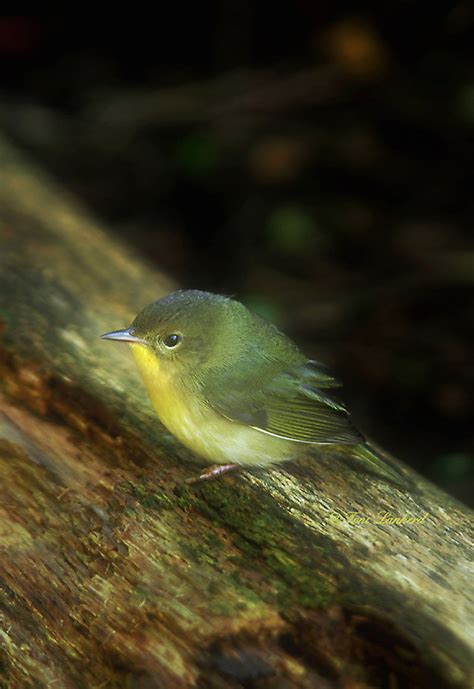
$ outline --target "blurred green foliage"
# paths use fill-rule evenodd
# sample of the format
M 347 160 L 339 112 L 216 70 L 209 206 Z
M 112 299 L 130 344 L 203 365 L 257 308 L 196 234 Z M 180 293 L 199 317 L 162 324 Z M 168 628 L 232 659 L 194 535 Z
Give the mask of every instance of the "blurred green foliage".
M 464 453 L 455 453 L 442 455 L 435 458 L 431 470 L 431 476 L 436 480 L 442 483 L 451 481 L 455 482 L 459 482 L 470 478 L 474 478 L 474 457 Z
M 252 311 L 268 321 L 277 325 L 282 321 L 282 314 L 281 309 L 278 304 L 274 299 L 266 298 L 259 294 L 249 294 L 242 298 L 243 303 Z
M 474 83 L 466 84 L 461 88 L 457 105 L 460 116 L 468 125 L 474 125 Z
M 220 152 L 216 140 L 202 132 L 192 132 L 179 139 L 176 145 L 175 156 L 175 160 L 178 167 L 191 174 L 198 176 L 207 173 L 217 167 L 220 162 Z
M 296 205 L 284 205 L 275 208 L 269 216 L 267 222 L 267 233 L 269 248 L 283 253 L 298 254 L 302 252 L 320 236 L 316 222 L 306 210 L 300 206 Z

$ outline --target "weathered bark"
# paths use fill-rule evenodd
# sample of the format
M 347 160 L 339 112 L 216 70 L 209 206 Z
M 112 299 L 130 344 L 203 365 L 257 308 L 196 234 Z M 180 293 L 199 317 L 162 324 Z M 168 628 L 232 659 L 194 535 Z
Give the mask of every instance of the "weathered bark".
M 4 142 L 0 140 L 0 475 L 0 586 L 1 644 L 0 687 L 83 687 L 235 687 L 468 687 L 473 664 L 470 585 L 470 516 L 462 506 L 420 478 L 418 495 L 406 494 L 337 457 L 320 453 L 300 463 L 269 471 L 236 475 L 190 487 L 183 480 L 196 472 L 188 453 L 161 427 L 152 412 L 127 350 L 98 339 L 98 333 L 125 325 L 142 306 L 171 289 L 168 281 L 106 235 L 92 218 Z M 375 524 L 383 511 L 399 518 L 414 517 L 419 523 Z M 369 522 L 357 523 L 347 515 L 356 511 Z

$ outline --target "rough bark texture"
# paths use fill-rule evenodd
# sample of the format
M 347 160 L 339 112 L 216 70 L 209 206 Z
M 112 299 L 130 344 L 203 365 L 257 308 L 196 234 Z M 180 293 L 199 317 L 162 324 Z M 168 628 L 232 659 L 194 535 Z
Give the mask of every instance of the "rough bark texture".
M 142 306 L 170 290 L 170 282 L 100 230 L 96 221 L 0 139 L 0 588 L 0 687 L 100 688 L 220 688 L 399 687 L 470 687 L 473 664 L 470 547 L 471 517 L 461 505 L 419 478 L 420 495 L 405 494 L 343 459 L 319 453 L 297 464 L 269 471 L 228 476 L 217 481 L 186 487 L 184 480 L 197 472 L 188 454 L 160 425 L 151 410 L 127 349 L 98 340 L 99 333 L 126 325 Z M 418 518 L 418 524 L 374 524 L 385 511 L 398 518 Z

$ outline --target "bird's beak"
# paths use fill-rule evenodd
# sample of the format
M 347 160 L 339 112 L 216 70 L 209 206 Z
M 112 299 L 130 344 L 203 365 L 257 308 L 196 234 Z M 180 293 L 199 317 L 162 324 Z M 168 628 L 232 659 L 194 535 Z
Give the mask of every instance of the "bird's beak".
M 121 341 L 130 343 L 147 345 L 146 341 L 134 335 L 131 329 L 118 330 L 106 333 L 101 335 L 101 339 L 107 339 L 117 341 Z

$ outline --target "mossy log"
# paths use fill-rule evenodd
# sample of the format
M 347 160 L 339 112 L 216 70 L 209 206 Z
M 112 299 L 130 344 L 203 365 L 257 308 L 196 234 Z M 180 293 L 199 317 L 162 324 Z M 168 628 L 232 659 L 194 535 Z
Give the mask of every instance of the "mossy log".
M 189 454 L 163 428 L 153 415 L 127 349 L 98 340 L 99 333 L 126 325 L 142 306 L 169 291 L 172 283 L 106 233 L 91 216 L 6 142 L 0 139 L 0 589 L 0 686 L 6 688 L 199 688 L 203 689 L 347 687 L 469 687 L 472 683 L 472 571 L 470 567 L 472 522 L 466 508 L 417 476 L 418 494 L 405 493 L 341 458 L 319 452 L 298 462 L 267 471 L 244 472 L 188 487 L 184 480 L 197 473 Z M 384 512 L 404 522 L 390 524 Z

